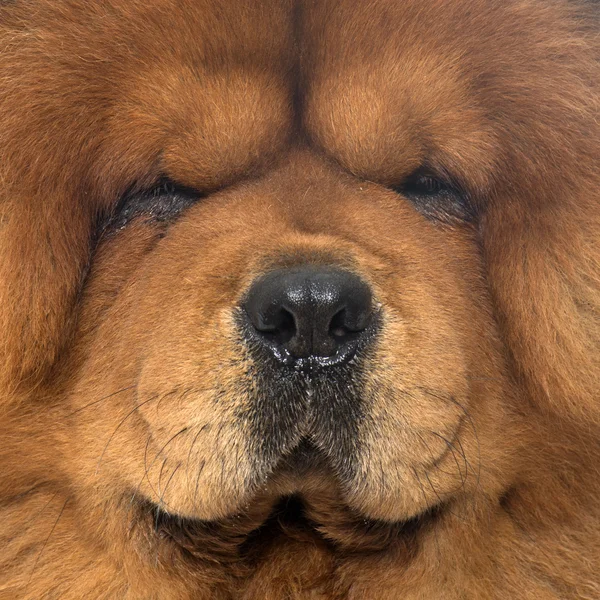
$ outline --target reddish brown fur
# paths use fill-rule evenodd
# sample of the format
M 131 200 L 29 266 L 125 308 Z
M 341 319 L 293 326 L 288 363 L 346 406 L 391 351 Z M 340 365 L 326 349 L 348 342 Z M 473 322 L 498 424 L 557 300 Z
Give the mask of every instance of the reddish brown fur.
M 598 9 L 594 4 L 567 0 L 297 0 L 178 0 L 17 0 L 0 4 L 0 528 L 0 599 L 90 598 L 258 600 L 593 599 L 600 598 L 600 226 Z M 256 473 L 248 412 L 256 395 L 255 363 L 236 330 L 234 311 L 253 280 L 273 268 L 307 263 L 351 268 L 371 285 L 385 319 L 361 378 L 367 411 L 357 434 L 357 476 L 342 483 L 331 458 L 302 473 L 275 463 Z M 424 161 L 442 166 L 465 183 L 480 214 L 475 225 L 428 221 L 405 197 L 389 190 Z M 98 223 L 128 190 L 151 188 L 164 174 L 207 195 L 168 226 L 139 218 L 119 231 L 98 235 Z M 302 496 L 310 526 L 270 519 L 279 497 Z M 400 524 L 441 504 L 441 513 L 412 534 Z M 154 524 L 149 501 L 186 521 Z

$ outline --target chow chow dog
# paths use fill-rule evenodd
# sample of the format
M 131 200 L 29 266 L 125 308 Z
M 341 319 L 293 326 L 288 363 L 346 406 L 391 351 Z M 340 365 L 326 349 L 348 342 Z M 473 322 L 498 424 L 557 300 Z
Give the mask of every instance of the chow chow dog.
M 0 3 L 0 599 L 263 600 L 600 599 L 600 80 L 598 4 L 575 0 L 13 0 Z

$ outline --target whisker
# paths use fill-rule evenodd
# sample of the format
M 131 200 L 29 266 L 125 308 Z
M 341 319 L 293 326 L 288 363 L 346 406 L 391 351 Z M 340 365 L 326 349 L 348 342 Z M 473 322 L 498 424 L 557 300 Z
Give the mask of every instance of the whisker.
M 434 391 L 424 387 L 419 387 L 423 392 L 437 399 L 450 402 L 459 408 L 463 413 L 465 417 L 469 422 L 475 438 L 477 449 L 477 471 L 473 470 L 476 475 L 476 488 L 480 488 L 481 478 L 481 470 L 482 466 L 481 461 L 481 447 L 476 425 L 471 415 L 467 409 L 450 394 L 443 394 L 434 392 Z M 457 438 L 457 443 L 462 446 L 461 442 Z
M 200 427 L 198 431 L 195 435 L 190 446 L 186 462 L 186 473 L 189 469 L 189 465 L 193 448 L 200 435 L 208 428 L 208 424 L 205 424 Z
M 150 488 L 155 495 L 160 498 L 161 494 L 155 489 L 150 480 L 149 475 L 150 470 L 167 446 L 180 435 L 186 432 L 190 428 L 185 427 L 172 436 L 162 447 L 156 454 L 154 458 L 148 467 L 146 468 L 147 452 L 145 452 L 144 462 L 144 466 L 145 470 L 141 481 L 138 487 L 143 483 L 145 477 Z M 161 473 L 164 466 L 164 462 L 161 468 Z M 159 474 L 159 486 L 160 484 L 160 472 Z
M 165 458 L 162 463 L 159 473 L 157 484 L 157 490 L 159 499 L 162 498 L 161 485 L 161 480 L 163 473 L 165 467 L 168 461 L 168 458 Z M 160 499 L 159 502 L 160 504 Z
M 461 447 L 462 452 L 459 452 L 463 459 L 465 464 L 465 472 L 463 473 L 456 455 L 455 449 L 458 451 L 453 443 L 437 432 L 431 430 L 430 433 L 435 436 L 438 437 L 444 441 L 452 454 L 459 474 L 461 479 L 461 486 L 464 491 L 468 474 L 468 461 Z
M 152 438 L 152 434 L 149 434 L 145 445 L 144 456 L 144 473 L 141 479 L 135 489 L 132 495 L 130 502 L 130 508 L 133 503 L 136 497 L 139 492 L 147 472 L 146 468 L 147 460 L 147 455 L 149 444 Z
M 164 496 L 166 492 L 169 485 L 173 479 L 174 476 L 178 470 L 181 466 L 181 462 L 180 464 L 179 462 L 171 474 L 159 499 L 159 506 L 167 506 L 164 502 Z
M 59 521 L 62 516 L 65 509 L 70 499 L 71 498 L 67 498 L 62 506 L 57 518 L 54 523 L 40 551 L 35 560 L 30 576 L 26 585 L 26 589 L 30 585 L 35 571 L 42 555 L 44 551 L 47 546 L 50 539 L 57 526 Z
M 426 506 L 428 505 L 428 501 L 424 486 L 415 468 L 413 466 L 412 471 L 414 476 L 418 484 Z M 436 546 L 439 554 L 441 551 L 440 547 L 439 542 L 438 532 L 436 527 L 433 528 L 434 535 L 436 542 Z
M 177 395 L 181 392 L 179 388 L 175 388 L 171 390 L 162 394 L 160 394 L 160 397 L 155 407 L 157 416 L 160 406 L 160 405 L 165 398 L 172 396 Z
M 452 475 L 452 473 L 448 472 L 441 468 L 438 462 L 440 460 L 440 456 L 431 463 L 427 465 L 428 468 L 435 467 L 437 470 L 446 475 Z M 430 453 L 433 457 L 434 453 L 429 445 L 426 441 L 424 437 L 420 434 L 418 430 L 414 429 L 414 433 L 421 441 L 426 448 L 429 453 Z M 428 433 L 435 434 L 435 432 L 431 430 L 426 430 Z M 446 452 L 444 451 L 441 456 L 443 457 Z M 452 451 L 451 447 L 449 451 Z
M 432 482 L 427 472 L 423 472 L 433 492 L 436 496 L 438 499 L 440 503 L 440 505 L 444 505 L 444 501 L 440 496 Z M 462 522 L 466 522 L 465 519 L 454 512 L 448 509 L 449 514 L 450 514 L 461 521 Z
M 67 416 L 70 417 L 78 413 L 83 410 L 100 403 L 101 402 L 124 392 L 135 388 L 137 384 L 135 384 L 122 388 L 119 390 L 111 393 L 97 400 L 95 400 L 83 406 L 68 414 Z
M 55 492 L 50 498 L 44 505 L 41 509 L 36 512 L 33 516 L 22 525 L 24 529 L 28 530 L 41 515 L 57 496 L 59 492 Z
M 96 468 L 95 474 L 97 474 L 101 463 L 103 458 L 110 443 L 120 428 L 130 416 L 134 414 L 140 407 L 156 399 L 158 396 L 153 396 L 140 403 L 135 405 L 133 409 L 127 413 L 127 414 L 121 421 L 117 426 L 111 435 L 106 444 L 102 452 L 98 462 Z
M 199 483 L 201 474 L 205 466 L 206 462 L 204 458 L 199 466 L 196 478 L 193 500 L 192 499 L 193 504 L 197 507 L 197 495 L 199 487 Z

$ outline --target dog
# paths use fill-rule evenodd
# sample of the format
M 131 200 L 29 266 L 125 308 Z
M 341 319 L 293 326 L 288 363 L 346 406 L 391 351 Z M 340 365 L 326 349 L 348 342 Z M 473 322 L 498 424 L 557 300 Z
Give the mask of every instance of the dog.
M 0 3 L 0 184 L 0 540 L 0 599 L 321 600 L 600 599 L 600 171 L 598 5 L 578 0 L 261 0 L 104 0 L 17 0 Z

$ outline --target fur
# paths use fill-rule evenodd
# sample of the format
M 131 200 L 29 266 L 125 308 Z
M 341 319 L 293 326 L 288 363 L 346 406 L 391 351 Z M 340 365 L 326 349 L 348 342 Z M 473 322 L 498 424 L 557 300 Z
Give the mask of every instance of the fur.
M 600 597 L 600 169 L 598 5 L 568 0 L 266 0 L 262 2 L 214 0 L 18 0 L 0 3 L 0 492 L 0 599 L 81 598 L 272 600 L 596 599 Z M 248 340 L 238 322 L 244 296 L 252 283 L 270 270 L 306 264 L 332 266 L 356 272 L 372 289 L 382 319 L 373 343 L 342 371 L 304 377 L 271 364 Z M 426 211 L 402 186 L 406 178 L 423 167 L 451 180 L 469 209 L 463 219 L 444 207 L 444 195 L 429 198 Z

